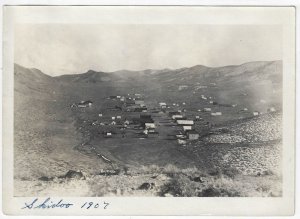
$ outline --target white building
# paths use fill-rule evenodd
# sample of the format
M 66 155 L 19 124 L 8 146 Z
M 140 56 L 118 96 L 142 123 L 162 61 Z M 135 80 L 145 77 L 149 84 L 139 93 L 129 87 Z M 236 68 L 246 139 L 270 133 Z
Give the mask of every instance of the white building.
M 275 112 L 277 110 L 273 107 L 272 107 L 267 110 L 270 112 Z
M 167 106 L 167 104 L 163 102 L 159 103 L 159 106 L 162 108 L 166 108 Z
M 172 115 L 172 119 L 183 118 L 183 115 Z
M 148 129 L 155 129 L 155 127 L 156 127 L 154 123 L 145 123 L 145 128 Z
M 191 140 L 197 140 L 199 137 L 199 133 L 198 133 L 194 131 L 189 131 L 188 134 L 188 139 Z
M 221 116 L 222 114 L 222 112 L 215 112 L 210 114 L 213 116 Z
M 255 111 L 253 113 L 254 116 L 258 116 L 259 114 L 259 112 Z
M 183 126 L 188 125 L 194 125 L 194 121 L 192 120 L 177 120 L 177 124 L 180 125 L 185 125 Z
M 117 116 L 117 119 L 121 119 L 121 116 Z
M 211 110 L 211 108 L 204 108 L 203 110 L 206 112 L 210 112 Z
M 185 145 L 187 142 L 185 140 L 177 139 L 178 143 L 178 144 L 183 145 Z
M 192 126 L 183 126 L 183 130 L 185 131 L 192 130 Z

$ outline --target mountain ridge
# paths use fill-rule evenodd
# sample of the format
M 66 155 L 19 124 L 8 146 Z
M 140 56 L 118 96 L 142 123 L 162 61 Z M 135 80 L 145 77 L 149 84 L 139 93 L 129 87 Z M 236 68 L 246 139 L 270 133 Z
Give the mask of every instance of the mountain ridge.
M 217 71 L 221 71 L 225 69 L 232 68 L 239 68 L 255 67 L 253 66 L 259 67 L 268 64 L 272 64 L 277 63 L 282 65 L 282 60 L 275 60 L 271 61 L 256 61 L 246 62 L 239 65 L 232 65 L 216 67 L 211 67 L 203 65 L 197 65 L 189 67 L 185 67 L 176 69 L 171 69 L 167 68 L 161 69 L 146 69 L 138 71 L 139 70 L 128 70 L 126 69 L 109 72 L 102 71 L 98 71 L 90 69 L 87 71 L 83 73 L 73 74 L 65 74 L 57 76 L 52 76 L 45 73 L 38 69 L 34 68 L 27 68 L 16 63 L 14 63 L 15 69 L 21 68 L 28 69 L 34 72 L 35 71 L 47 76 L 51 78 L 68 79 L 66 78 L 79 77 L 81 76 L 86 77 L 86 75 L 88 75 L 93 77 L 97 74 L 104 76 L 109 76 L 110 74 L 115 75 L 119 75 L 123 73 L 130 74 L 146 74 L 154 75 L 175 72 L 191 72 L 196 73 L 199 71 L 205 71 L 203 70 L 209 71 L 213 70 Z

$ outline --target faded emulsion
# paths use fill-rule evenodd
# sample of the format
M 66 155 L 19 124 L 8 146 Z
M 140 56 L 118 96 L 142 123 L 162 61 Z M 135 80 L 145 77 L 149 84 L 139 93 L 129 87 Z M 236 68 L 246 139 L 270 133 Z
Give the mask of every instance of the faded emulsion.
M 62 197 L 198 197 L 282 197 L 282 89 L 283 67 L 281 45 L 281 28 L 270 25 L 142 25 L 58 24 L 19 24 L 15 30 L 14 99 L 14 196 L 19 197 L 27 196 Z M 25 203 L 23 209 L 72 208 L 73 204 L 61 199 L 35 199 Z M 83 202 L 81 208 L 90 210 L 106 204 L 97 202 Z

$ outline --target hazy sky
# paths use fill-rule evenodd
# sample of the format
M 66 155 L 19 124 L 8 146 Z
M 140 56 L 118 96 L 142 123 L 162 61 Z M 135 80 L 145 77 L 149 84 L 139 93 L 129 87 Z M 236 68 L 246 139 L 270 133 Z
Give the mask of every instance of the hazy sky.
M 90 69 L 98 71 L 114 71 L 123 69 L 134 70 L 171 68 L 172 69 L 194 66 L 199 64 L 213 67 L 245 63 L 251 61 L 259 61 L 278 60 L 282 59 L 282 34 L 280 26 L 270 25 L 199 25 L 141 24 L 137 25 L 129 24 L 112 24 L 108 25 L 96 24 L 24 24 L 15 26 L 15 37 L 14 52 L 15 62 L 26 67 L 32 67 L 37 68 L 50 75 L 72 74 L 85 72 Z

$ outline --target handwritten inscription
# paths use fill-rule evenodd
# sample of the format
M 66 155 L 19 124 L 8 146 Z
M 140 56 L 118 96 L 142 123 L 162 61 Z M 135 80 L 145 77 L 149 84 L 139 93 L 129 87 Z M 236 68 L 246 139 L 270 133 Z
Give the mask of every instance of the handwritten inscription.
M 37 198 L 34 199 L 30 202 L 29 203 L 25 202 L 23 207 L 20 209 L 52 209 L 59 208 L 63 209 L 72 208 L 76 207 L 76 205 L 70 202 L 66 201 L 62 199 L 56 200 L 52 200 L 49 196 L 48 198 L 41 200 L 40 200 Z M 82 209 L 90 209 L 94 208 L 95 209 L 99 208 L 103 209 L 107 209 L 109 205 L 109 203 L 104 201 L 105 202 L 85 202 L 81 205 L 77 207 L 79 207 Z

